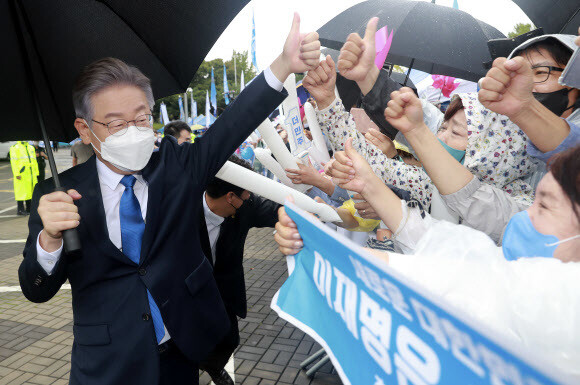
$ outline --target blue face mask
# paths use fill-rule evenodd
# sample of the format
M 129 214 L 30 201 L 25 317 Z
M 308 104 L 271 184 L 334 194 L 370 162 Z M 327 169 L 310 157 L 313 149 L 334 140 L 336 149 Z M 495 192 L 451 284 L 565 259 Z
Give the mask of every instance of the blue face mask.
M 580 234 L 560 241 L 556 236 L 543 234 L 537 231 L 534 227 L 527 211 L 522 211 L 513 216 L 510 220 L 503 235 L 502 246 L 504 257 L 508 260 L 515 260 L 521 257 L 553 257 L 555 249 L 560 244 L 576 238 L 580 238 Z
M 459 162 L 463 164 L 465 159 L 465 155 L 466 151 L 464 150 L 458 150 L 449 146 L 440 139 L 438 139 L 439 141 L 448 153 Z

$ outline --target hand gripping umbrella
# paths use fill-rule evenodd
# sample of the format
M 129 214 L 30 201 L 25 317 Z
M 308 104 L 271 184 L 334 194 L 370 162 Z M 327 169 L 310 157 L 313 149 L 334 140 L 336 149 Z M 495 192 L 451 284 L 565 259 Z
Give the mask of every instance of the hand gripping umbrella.
M 503 34 L 493 27 L 462 11 L 448 7 L 420 1 L 394 0 L 370 0 L 358 4 L 346 10 L 329 21 L 317 31 L 322 45 L 339 51 L 350 33 L 356 32 L 363 36 L 369 19 L 375 16 L 379 17 L 378 27 L 387 26 L 389 31 L 394 30 L 394 35 L 387 58 L 390 63 L 418 69 L 428 73 L 446 75 L 473 81 L 477 81 L 486 74 L 482 64 L 491 60 L 487 45 L 487 40 L 505 38 Z
M 4 124 L 0 132 L 0 140 L 44 139 L 56 190 L 62 190 L 48 138 L 69 141 L 78 136 L 72 124 L 75 118 L 71 95 L 74 79 L 83 67 L 100 58 L 111 56 L 136 66 L 152 80 L 155 99 L 185 91 L 199 66 L 219 36 L 239 11 L 247 4 L 248 0 L 139 0 L 0 0 L 0 45 L 3 51 L 0 78 L 2 89 L 0 96 L 0 112 Z M 75 230 L 63 233 L 65 251 L 70 252 L 81 249 Z

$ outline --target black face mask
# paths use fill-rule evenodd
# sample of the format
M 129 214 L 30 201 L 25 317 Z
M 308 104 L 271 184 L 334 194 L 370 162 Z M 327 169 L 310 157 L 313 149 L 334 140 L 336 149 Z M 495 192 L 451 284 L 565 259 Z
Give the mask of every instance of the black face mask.
M 564 88 L 563 89 L 556 91 L 548 93 L 540 93 L 534 92 L 533 95 L 538 101 L 552 112 L 558 116 L 560 116 L 567 110 L 574 107 L 574 105 L 568 106 L 569 101 L 568 96 L 570 89 Z
M 235 216 L 242 207 L 243 206 L 247 204 L 252 205 L 253 203 L 253 197 L 251 194 L 249 198 L 245 200 L 240 197 L 236 194 L 235 194 L 238 198 L 242 200 L 243 203 L 238 207 L 236 208 L 232 203 L 228 203 L 235 209 L 235 213 L 232 216 L 233 219 Z

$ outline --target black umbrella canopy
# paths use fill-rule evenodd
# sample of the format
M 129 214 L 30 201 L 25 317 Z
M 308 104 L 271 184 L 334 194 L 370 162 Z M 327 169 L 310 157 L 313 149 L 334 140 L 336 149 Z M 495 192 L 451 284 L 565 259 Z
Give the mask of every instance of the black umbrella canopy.
M 577 35 L 580 24 L 580 0 L 552 0 L 548 1 L 534 0 L 513 0 L 531 20 L 536 27 L 541 27 L 546 34 L 551 34 L 560 33 Z
M 0 141 L 22 139 L 37 139 L 41 137 L 37 111 L 34 101 L 33 92 L 38 96 L 41 111 L 49 136 L 56 140 L 69 141 L 78 136 L 73 126 L 74 116 L 71 93 L 74 79 L 83 67 L 95 60 L 109 56 L 116 57 L 138 67 L 151 79 L 155 99 L 185 91 L 199 66 L 219 36 L 248 0 L 49 0 L 0 0 L 0 43 L 3 49 L 0 83 L 3 87 L 0 96 L 0 110 L 3 126 L 0 130 Z
M 395 30 L 391 47 L 387 58 L 388 62 L 404 66 L 418 69 L 429 73 L 447 75 L 474 81 L 485 75 L 483 63 L 491 60 L 487 45 L 487 40 L 506 37 L 493 27 L 460 10 L 425 2 L 398 0 L 370 0 L 351 7 L 332 19 L 318 30 L 322 45 L 336 50 L 340 49 L 350 33 L 356 32 L 363 36 L 369 19 L 375 16 L 379 17 L 378 29 L 386 25 L 389 31 Z

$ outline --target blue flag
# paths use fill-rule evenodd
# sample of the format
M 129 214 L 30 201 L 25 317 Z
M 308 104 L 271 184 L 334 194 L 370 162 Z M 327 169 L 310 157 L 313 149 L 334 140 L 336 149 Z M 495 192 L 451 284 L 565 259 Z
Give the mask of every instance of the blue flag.
M 198 115 L 197 108 L 197 102 L 193 99 L 193 95 L 191 92 L 190 96 L 191 100 L 191 108 L 192 112 L 191 115 L 194 120 Z
M 180 120 L 185 121 L 185 115 L 184 111 L 183 100 L 181 96 L 179 96 L 178 101 L 180 112 Z
M 206 89 L 206 94 L 205 113 L 205 127 L 208 129 L 211 123 L 210 118 L 210 103 L 209 96 L 207 91 Z
M 217 116 L 217 101 L 216 90 L 213 66 L 212 68 L 211 77 L 211 81 L 210 98 L 211 104 L 214 108 L 214 111 Z
M 458 4 L 458 0 L 454 0 L 453 4 L 453 8 L 455 9 L 459 9 Z
M 280 317 L 292 323 L 311 336 L 324 348 L 345 385 L 430 384 L 510 385 L 555 384 L 553 370 L 542 362 L 534 359 L 517 346 L 509 346 L 491 333 L 487 328 L 459 310 L 448 305 L 417 284 L 392 269 L 383 261 L 366 253 L 361 247 L 340 236 L 294 205 L 287 203 L 284 209 L 296 224 L 303 239 L 304 247 L 295 257 L 289 257 L 290 275 L 273 299 L 271 305 Z
M 223 74 L 224 90 L 224 94 L 225 104 L 228 105 L 229 105 L 229 89 L 227 81 L 227 78 L 226 67 L 224 63 L 223 69 L 224 75 Z
M 259 72 L 257 63 L 256 54 L 256 34 L 255 29 L 254 12 L 252 15 L 252 30 L 251 45 L 251 49 L 252 63 L 255 68 L 257 72 Z

